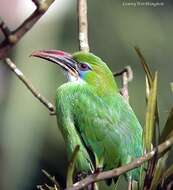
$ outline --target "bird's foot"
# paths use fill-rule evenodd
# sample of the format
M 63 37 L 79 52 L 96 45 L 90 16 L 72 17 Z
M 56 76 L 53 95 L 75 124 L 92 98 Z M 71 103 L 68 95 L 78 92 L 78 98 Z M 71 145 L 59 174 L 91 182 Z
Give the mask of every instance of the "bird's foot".
M 87 176 L 88 174 L 89 173 L 83 171 L 77 174 L 77 181 L 79 181 Z
M 97 167 L 94 172 L 94 174 L 98 174 L 103 171 L 103 167 Z

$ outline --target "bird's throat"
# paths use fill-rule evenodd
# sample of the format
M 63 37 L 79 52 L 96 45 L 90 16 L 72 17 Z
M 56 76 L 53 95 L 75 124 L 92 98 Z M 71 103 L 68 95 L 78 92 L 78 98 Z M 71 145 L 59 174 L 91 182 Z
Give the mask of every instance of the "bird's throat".
M 72 75 L 70 72 L 66 72 L 68 82 L 76 82 L 82 84 L 83 83 L 87 83 L 82 79 L 81 79 L 79 75 L 77 76 Z

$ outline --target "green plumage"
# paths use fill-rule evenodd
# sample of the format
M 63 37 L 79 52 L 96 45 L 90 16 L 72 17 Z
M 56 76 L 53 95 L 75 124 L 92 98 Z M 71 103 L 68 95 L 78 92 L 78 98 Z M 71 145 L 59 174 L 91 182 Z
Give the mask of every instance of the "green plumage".
M 36 51 L 31 55 L 45 59 L 46 59 L 59 65 L 66 71 L 69 81 L 58 88 L 56 95 L 56 109 L 58 125 L 64 138 L 66 144 L 68 157 L 70 159 L 77 144 L 81 146 L 77 156 L 76 165 L 76 172 L 94 172 L 99 168 L 106 170 L 112 169 L 128 163 L 137 157 L 141 156 L 143 152 L 142 147 L 142 129 L 133 111 L 130 106 L 120 94 L 112 73 L 106 64 L 98 57 L 90 53 L 78 52 L 72 55 L 62 51 L 54 50 L 44 50 L 40 51 Z M 140 168 L 127 172 L 125 177 L 129 180 L 139 180 Z
M 82 73 L 83 82 L 74 81 L 66 83 L 58 88 L 56 96 L 57 121 L 66 143 L 68 156 L 70 158 L 75 147 L 78 143 L 80 146 L 80 150 L 76 162 L 76 170 L 80 172 L 84 171 L 89 172 L 95 168 L 103 168 L 103 170 L 108 170 L 130 162 L 135 158 L 142 156 L 142 129 L 133 111 L 127 102 L 119 93 L 115 82 L 111 73 L 106 64 L 101 61 L 101 59 L 91 54 L 77 53 L 72 57 L 77 61 L 81 63 L 84 62 L 90 64 L 94 69 L 91 71 L 96 73 Z M 129 179 L 138 180 L 140 168 L 131 171 L 125 176 Z

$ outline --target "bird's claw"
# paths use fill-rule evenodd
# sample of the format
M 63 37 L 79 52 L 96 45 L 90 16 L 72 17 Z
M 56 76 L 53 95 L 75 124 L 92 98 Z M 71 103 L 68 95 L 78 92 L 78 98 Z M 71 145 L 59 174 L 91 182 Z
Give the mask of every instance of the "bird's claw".
M 97 174 L 103 171 L 103 168 L 101 167 L 97 167 L 94 172 L 94 174 Z

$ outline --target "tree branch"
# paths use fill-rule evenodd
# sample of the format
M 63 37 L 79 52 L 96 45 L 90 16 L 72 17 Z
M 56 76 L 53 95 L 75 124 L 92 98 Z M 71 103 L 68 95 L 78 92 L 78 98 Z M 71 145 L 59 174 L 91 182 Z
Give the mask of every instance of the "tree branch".
M 77 4 L 78 20 L 78 26 L 79 42 L 79 48 L 80 50 L 85 52 L 89 52 L 88 34 L 88 30 L 87 13 L 87 0 L 77 0 Z
M 30 30 L 32 27 L 40 18 L 46 11 L 49 7 L 54 1 L 55 0 L 44 0 L 46 1 L 40 0 L 32 0 L 35 4 L 36 6 L 36 10 L 14 31 L 10 31 L 3 21 L 1 19 L 0 24 L 0 28 L 3 33 L 5 37 L 5 38 L 0 45 L 0 60 L 6 58 L 10 49 L 24 36 L 26 32 Z
M 52 182 L 56 189 L 60 189 L 60 185 L 59 184 L 55 178 L 55 177 L 50 175 L 47 171 L 42 169 L 42 171 L 48 179 Z
M 49 110 L 51 115 L 55 114 L 55 109 L 52 103 L 48 101 L 45 97 L 40 94 L 38 90 L 36 90 L 36 89 L 29 80 L 29 79 L 24 76 L 24 75 L 17 67 L 8 57 L 7 59 L 6 57 L 5 62 L 10 68 L 17 76 L 23 83 L 34 96 Z
M 11 31 L 9 29 L 5 22 L 0 18 L 0 28 L 6 39 L 7 38 L 8 38 L 9 35 Z
M 122 70 L 118 72 L 115 72 L 113 73 L 114 77 L 121 76 L 122 76 L 122 86 L 123 86 L 120 92 L 124 98 L 128 101 L 129 101 L 128 85 L 129 82 L 132 81 L 133 77 L 133 72 L 130 66 L 125 67 L 123 70 Z
M 163 143 L 158 146 L 148 153 L 141 157 L 136 159 L 130 163 L 126 165 L 120 166 L 122 167 L 117 168 L 107 171 L 102 172 L 97 174 L 92 174 L 87 177 L 84 179 L 72 185 L 74 186 L 71 187 L 66 189 L 67 190 L 79 190 L 83 188 L 88 186 L 90 184 L 107 179 L 114 177 L 119 176 L 122 174 L 126 173 L 128 171 L 140 166 L 141 165 L 145 162 L 149 160 L 155 156 L 156 154 L 160 154 L 166 152 L 173 144 L 173 136 L 171 137 Z
M 14 31 L 10 31 L 8 27 L 4 22 L 5 21 L 0 20 L 0 29 L 4 35 L 5 39 L 1 42 L 0 47 L 0 60 L 5 58 L 5 62 L 10 68 L 18 77 L 30 91 L 43 105 L 49 109 L 50 113 L 50 114 L 54 115 L 55 113 L 55 109 L 52 103 L 51 103 L 43 96 L 38 92 L 32 84 L 17 67 L 9 58 L 6 58 L 10 49 L 26 34 L 39 19 L 46 11 L 49 7 L 54 1 L 55 0 L 44 0 L 46 1 L 40 0 L 32 0 L 35 4 L 36 6 L 36 10 Z

